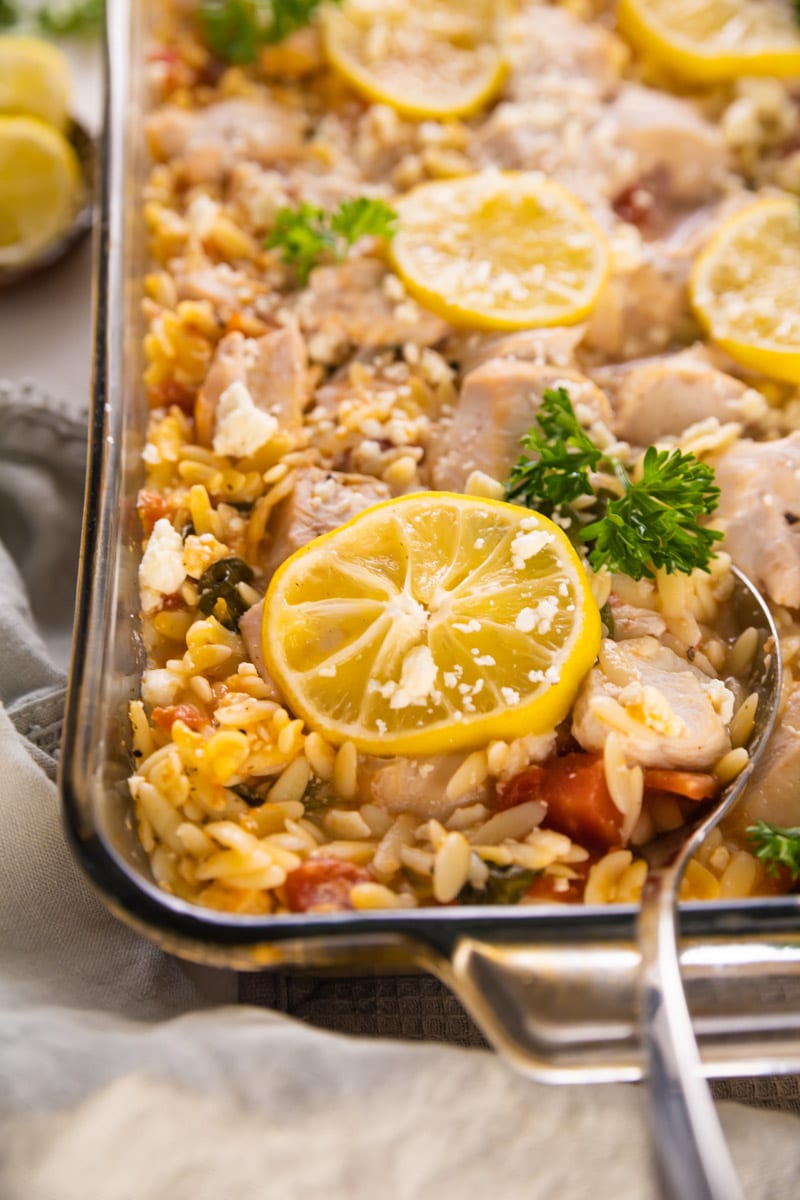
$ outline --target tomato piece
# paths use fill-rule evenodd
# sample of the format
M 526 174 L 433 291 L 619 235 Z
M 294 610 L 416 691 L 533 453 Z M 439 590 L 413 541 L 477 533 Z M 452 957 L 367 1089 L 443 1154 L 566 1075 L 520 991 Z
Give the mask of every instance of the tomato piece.
M 195 730 L 208 723 L 208 718 L 193 704 L 179 704 L 165 707 L 157 707 L 153 709 L 152 716 L 153 723 L 166 730 L 171 730 L 173 724 L 176 720 L 180 720 L 189 728 Z
M 151 533 L 157 520 L 170 516 L 173 510 L 170 502 L 160 495 L 142 488 L 137 495 L 137 510 L 144 530 L 147 534 Z
M 563 887 L 565 880 L 556 876 L 545 874 L 538 875 L 532 882 L 526 894 L 530 898 L 546 902 L 573 904 L 582 903 L 589 870 L 597 859 L 596 855 L 582 862 L 570 864 L 577 877 L 566 880 L 566 888 Z
M 353 908 L 349 898 L 350 888 L 356 883 L 369 881 L 372 877 L 366 870 L 348 862 L 332 858 L 308 859 L 286 876 L 285 889 L 290 910 L 294 912 L 314 911 L 318 912 L 339 911 Z
M 694 801 L 709 799 L 716 795 L 720 788 L 720 781 L 713 774 L 667 769 L 649 768 L 644 771 L 644 786 L 646 791 L 651 790 L 659 791 L 681 796 Z
M 580 844 L 586 843 L 603 848 L 620 845 L 620 832 L 623 822 L 623 815 L 614 803 L 606 783 L 602 755 L 574 752 L 553 759 L 542 766 L 530 767 L 511 779 L 500 791 L 500 805 L 505 808 L 530 800 L 540 800 L 548 805 L 543 825 L 561 832 Z

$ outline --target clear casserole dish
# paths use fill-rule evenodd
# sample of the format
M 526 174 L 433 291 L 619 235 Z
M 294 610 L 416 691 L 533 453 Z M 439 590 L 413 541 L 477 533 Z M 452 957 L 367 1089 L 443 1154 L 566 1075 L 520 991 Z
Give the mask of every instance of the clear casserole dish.
M 110 8 L 106 110 L 97 251 L 93 403 L 75 643 L 61 766 L 61 784 L 68 835 L 82 868 L 116 914 L 167 950 L 192 960 L 245 971 L 278 966 L 377 971 L 430 970 L 454 989 L 490 1041 L 525 1071 L 546 1081 L 635 1080 L 641 1072 L 637 1042 L 635 907 L 507 907 L 258 916 L 228 914 L 190 904 L 157 888 L 133 828 L 127 783 L 131 751 L 127 706 L 137 694 L 145 656 L 138 629 L 140 532 L 136 510 L 147 412 L 142 386 L 142 321 L 140 309 L 146 254 L 141 197 L 147 162 L 144 134 L 147 20 L 156 7 L 124 0 Z M 681 908 L 682 966 L 706 1072 L 712 1076 L 800 1071 L 800 896 L 784 896 L 728 903 L 687 904 Z

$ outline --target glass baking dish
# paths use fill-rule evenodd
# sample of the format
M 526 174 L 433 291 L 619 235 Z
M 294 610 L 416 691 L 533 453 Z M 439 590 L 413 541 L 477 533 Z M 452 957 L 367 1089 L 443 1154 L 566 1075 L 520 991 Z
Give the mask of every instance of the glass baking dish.
M 60 778 L 68 837 L 82 867 L 114 913 L 167 950 L 191 960 L 243 970 L 261 970 L 277 966 L 374 971 L 430 970 L 453 988 L 492 1043 L 528 1074 L 550 1081 L 634 1080 L 642 1075 L 637 1041 L 635 907 L 559 906 L 425 909 L 260 917 L 231 915 L 187 904 L 157 888 L 132 826 L 127 784 L 130 739 L 127 704 L 137 693 L 144 652 L 139 638 L 137 568 L 141 533 L 136 510 L 146 415 L 141 363 L 142 321 L 140 311 L 145 255 L 141 192 L 146 166 L 143 130 L 147 25 L 158 4 L 119 0 L 108 8 L 107 91 L 97 232 L 93 401 L 78 604 Z M 759 900 L 685 905 L 681 910 L 682 968 L 706 1072 L 710 1076 L 800 1072 L 800 895 Z

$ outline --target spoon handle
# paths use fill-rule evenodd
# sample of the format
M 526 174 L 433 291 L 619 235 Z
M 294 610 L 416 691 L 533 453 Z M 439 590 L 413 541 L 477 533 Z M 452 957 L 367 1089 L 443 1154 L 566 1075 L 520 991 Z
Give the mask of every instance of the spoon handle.
M 638 929 L 641 958 L 641 1024 L 646 1073 L 649 1084 L 651 1142 L 662 1200 L 745 1200 L 721 1127 L 715 1105 L 703 1073 L 680 973 L 675 912 L 676 896 L 686 859 L 682 856 L 676 863 L 650 871 L 643 893 Z

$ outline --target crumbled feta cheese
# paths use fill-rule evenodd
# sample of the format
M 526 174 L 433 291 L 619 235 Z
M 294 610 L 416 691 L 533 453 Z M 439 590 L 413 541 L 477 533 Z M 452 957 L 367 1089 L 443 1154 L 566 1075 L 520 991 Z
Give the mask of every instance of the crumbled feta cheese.
M 141 691 L 143 701 L 150 707 L 165 707 L 173 704 L 175 700 L 182 681 L 179 675 L 172 670 L 156 668 L 144 670 Z
M 516 534 L 510 546 L 513 566 L 519 570 L 524 569 L 525 563 L 538 554 L 553 541 L 553 535 L 545 531 L 534 529 L 525 529 L 526 521 L 522 522 L 523 531 Z
M 481 623 L 473 617 L 465 622 L 461 623 L 453 623 L 452 628 L 456 630 L 467 634 L 480 632 L 481 628 Z
M 438 670 L 429 646 L 423 644 L 414 647 L 406 653 L 402 664 L 400 681 L 390 696 L 390 708 L 397 709 L 424 704 L 433 698 Z
M 243 457 L 254 454 L 263 446 L 268 443 L 278 430 L 278 422 L 275 416 L 257 408 L 247 387 L 240 381 L 234 381 L 220 396 L 216 417 L 216 430 L 213 442 L 213 449 L 216 454 Z
M 177 592 L 184 582 L 186 577 L 183 556 L 183 542 L 181 536 L 172 526 L 168 518 L 160 518 L 155 524 L 139 567 L 139 579 L 142 610 L 147 616 L 160 608 L 163 595 L 169 595 Z
M 520 700 L 520 695 L 515 689 L 508 687 L 502 687 L 500 690 L 502 698 L 507 705 L 512 706 L 518 704 Z

